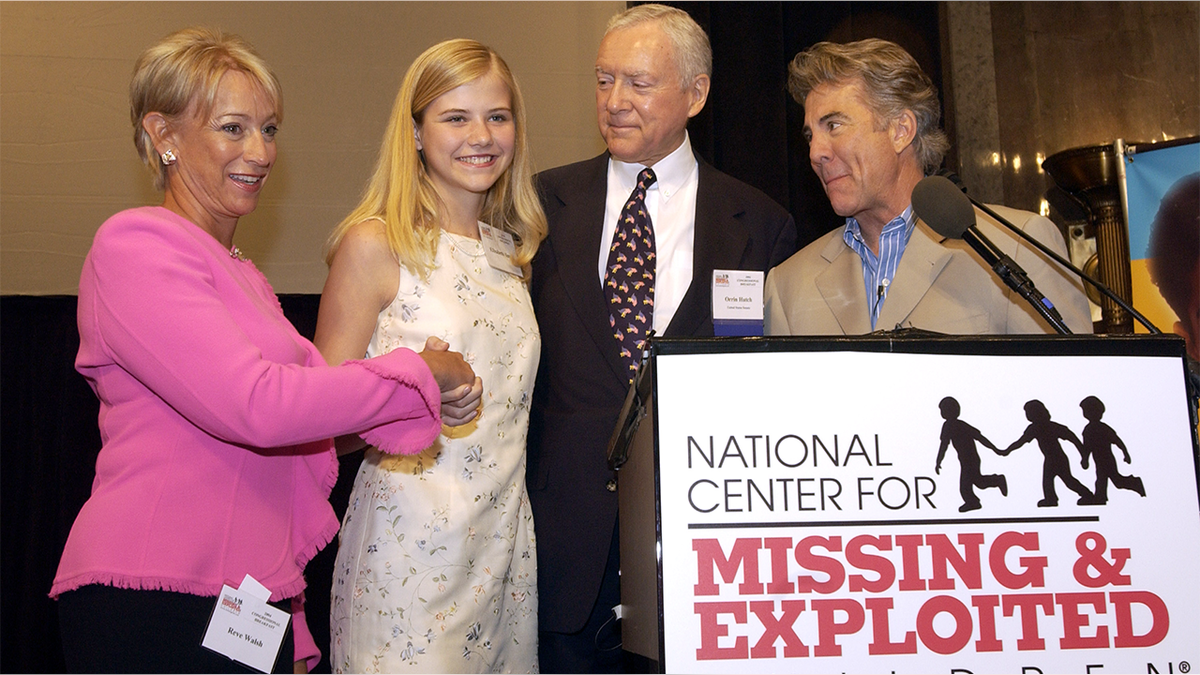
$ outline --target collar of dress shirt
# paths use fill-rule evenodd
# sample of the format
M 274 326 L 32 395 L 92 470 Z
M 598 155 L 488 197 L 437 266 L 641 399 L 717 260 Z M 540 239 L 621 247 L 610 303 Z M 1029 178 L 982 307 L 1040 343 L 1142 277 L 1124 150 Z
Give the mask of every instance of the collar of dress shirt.
M 847 217 L 843 238 L 844 243 L 859 254 L 865 264 L 873 268 L 877 268 L 881 257 L 886 257 L 888 253 L 892 254 L 897 261 L 901 256 L 915 226 L 915 217 L 911 203 L 897 216 L 887 223 L 881 231 L 880 256 L 876 256 L 867 245 L 861 234 L 861 228 L 855 217 Z M 898 246 L 894 245 L 885 249 L 883 245 L 884 240 L 897 242 Z
M 915 226 L 915 218 L 910 204 L 901 214 L 887 223 L 881 231 L 878 256 L 871 251 L 862 237 L 859 223 L 853 218 L 848 218 L 843 237 L 844 242 L 859 255 L 862 262 L 862 272 L 868 311 L 872 330 L 875 329 L 891 283 L 895 276 L 901 259 Z
M 673 195 L 677 194 L 697 168 L 697 163 L 686 131 L 684 141 L 676 150 L 650 167 L 655 172 L 656 182 L 650 189 L 658 191 L 663 201 L 669 201 Z M 610 160 L 613 172 L 625 189 L 625 194 L 631 193 L 636 183 L 638 174 L 646 167 L 642 164 L 622 162 L 614 158 Z

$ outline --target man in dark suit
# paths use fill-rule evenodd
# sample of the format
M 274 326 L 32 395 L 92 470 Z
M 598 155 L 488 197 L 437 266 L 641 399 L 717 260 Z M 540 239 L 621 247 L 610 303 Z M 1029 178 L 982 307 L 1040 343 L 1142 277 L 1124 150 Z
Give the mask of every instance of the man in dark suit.
M 537 181 L 551 231 L 533 263 L 532 296 L 544 344 L 532 407 L 528 460 L 529 485 L 537 538 L 541 672 L 619 672 L 622 666 L 619 629 L 612 609 L 619 604 L 616 474 L 607 467 L 605 451 L 641 352 L 637 347 L 650 327 L 665 336 L 713 336 L 711 286 L 714 269 L 765 271 L 795 252 L 796 227 L 789 213 L 762 193 L 710 167 L 692 153 L 686 123 L 704 107 L 709 89 L 712 53 L 703 30 L 684 12 L 659 5 L 641 5 L 617 15 L 610 21 L 596 60 L 598 125 L 609 150 L 600 157 L 540 173 Z M 626 240 L 618 219 L 636 223 L 640 245 L 649 244 L 651 265 L 645 272 L 652 294 L 633 300 L 636 314 L 648 309 L 644 326 L 620 325 L 615 277 Z M 643 230 L 652 230 L 652 242 L 640 239 Z

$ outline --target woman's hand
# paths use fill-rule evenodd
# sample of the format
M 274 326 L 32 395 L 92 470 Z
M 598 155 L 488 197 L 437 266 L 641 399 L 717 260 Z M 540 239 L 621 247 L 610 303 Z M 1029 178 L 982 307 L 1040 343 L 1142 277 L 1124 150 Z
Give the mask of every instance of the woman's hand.
M 476 376 L 472 385 L 464 385 L 450 392 L 442 391 L 441 415 L 443 423 L 449 426 L 458 426 L 466 424 L 473 420 L 477 416 L 482 396 L 482 379 Z
M 459 426 L 467 423 L 476 418 L 482 397 L 482 381 L 465 361 L 460 353 L 450 351 L 448 343 L 432 335 L 427 340 L 425 348 L 420 354 L 430 368 L 441 391 L 441 414 L 443 423 L 449 426 Z

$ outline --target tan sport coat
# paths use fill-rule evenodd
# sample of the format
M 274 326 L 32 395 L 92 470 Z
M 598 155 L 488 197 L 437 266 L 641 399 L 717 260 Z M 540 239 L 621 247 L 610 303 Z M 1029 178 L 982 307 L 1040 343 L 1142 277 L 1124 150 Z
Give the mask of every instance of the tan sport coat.
M 1051 333 L 1055 330 L 1020 296 L 1006 286 L 964 240 L 944 239 L 919 219 L 889 289 L 875 329 L 879 330 L 911 327 L 948 334 L 1024 334 Z M 860 257 L 843 242 L 844 225 L 805 247 L 769 273 L 765 285 L 765 332 L 770 335 L 853 335 L 871 332 Z M 1027 272 L 1038 289 L 1056 306 L 1069 328 L 1076 333 L 1092 333 L 1090 306 L 1076 277 L 978 210 L 976 227 Z M 1049 219 L 1027 212 L 994 205 L 993 210 L 1065 258 L 1066 246 L 1056 226 Z

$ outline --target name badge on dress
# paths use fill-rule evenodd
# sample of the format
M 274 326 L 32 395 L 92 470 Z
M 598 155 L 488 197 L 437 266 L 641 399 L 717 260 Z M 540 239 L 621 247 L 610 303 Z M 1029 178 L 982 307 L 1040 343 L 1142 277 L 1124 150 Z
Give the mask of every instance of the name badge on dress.
M 764 273 L 760 271 L 714 270 L 712 282 L 712 295 L 714 330 L 715 336 L 763 336 L 764 318 L 764 302 L 763 297 Z
M 515 242 L 512 234 L 480 222 L 478 225 L 481 239 L 489 265 L 493 268 L 513 275 L 519 278 L 523 278 L 523 271 L 513 263 L 512 258 L 515 251 Z
M 291 617 L 289 613 L 268 604 L 271 591 L 247 574 L 237 590 L 225 584 L 219 595 L 202 642 L 202 646 L 247 666 L 266 673 L 271 672 L 277 658 Z

